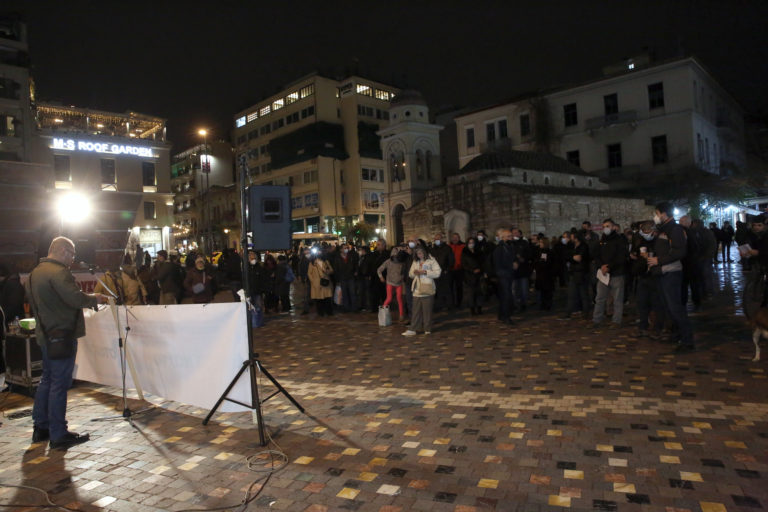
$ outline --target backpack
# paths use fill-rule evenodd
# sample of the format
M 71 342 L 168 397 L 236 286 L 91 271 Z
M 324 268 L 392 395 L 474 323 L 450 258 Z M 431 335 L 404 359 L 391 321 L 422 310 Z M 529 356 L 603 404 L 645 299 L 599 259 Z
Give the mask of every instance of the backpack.
M 285 280 L 286 282 L 291 283 L 295 280 L 295 275 L 293 271 L 289 265 L 287 268 L 286 266 Z

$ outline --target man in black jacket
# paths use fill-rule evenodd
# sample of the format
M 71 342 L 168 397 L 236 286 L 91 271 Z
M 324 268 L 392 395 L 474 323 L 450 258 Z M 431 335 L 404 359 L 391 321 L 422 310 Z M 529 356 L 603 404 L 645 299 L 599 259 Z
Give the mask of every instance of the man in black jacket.
M 356 303 L 356 297 L 355 280 L 357 276 L 358 268 L 358 254 L 348 245 L 344 245 L 337 253 L 335 259 L 332 263 L 337 284 L 341 286 L 342 294 L 342 307 L 345 312 L 350 312 L 354 311 Z
M 654 270 L 653 267 L 660 267 L 659 286 L 660 296 L 663 301 L 668 314 L 677 325 L 679 337 L 677 351 L 689 351 L 694 349 L 693 333 L 685 307 L 680 299 L 683 269 L 682 260 L 686 256 L 687 248 L 687 242 L 685 233 L 682 227 L 676 223 L 672 214 L 673 208 L 670 203 L 660 203 L 656 207 L 654 221 L 657 225 L 658 234 L 655 245 L 656 253 L 653 257 L 648 257 L 649 268 L 658 275 L 659 270 Z
M 593 320 L 594 325 L 598 326 L 605 318 L 607 302 L 609 295 L 613 298 L 613 311 L 612 322 L 614 327 L 620 327 L 623 313 L 625 271 L 628 254 L 626 239 L 622 234 L 616 232 L 616 226 L 612 219 L 608 218 L 603 221 L 603 234 L 594 258 L 598 271 L 608 278 L 608 285 L 598 279 Z
M 380 265 L 389 258 L 386 241 L 380 238 L 376 243 L 376 249 L 367 256 L 365 268 L 365 275 L 368 281 L 369 304 L 372 312 L 377 313 L 379 306 L 383 303 L 386 296 L 386 288 L 377 275 L 377 271 Z
M 434 240 L 432 245 L 429 249 L 429 253 L 439 264 L 441 271 L 441 276 L 436 281 L 436 291 L 434 307 L 435 311 L 439 311 L 452 305 L 451 300 L 450 279 L 449 270 L 453 268 L 454 258 L 453 253 L 449 245 L 445 242 L 443 233 L 439 233 L 434 236 Z

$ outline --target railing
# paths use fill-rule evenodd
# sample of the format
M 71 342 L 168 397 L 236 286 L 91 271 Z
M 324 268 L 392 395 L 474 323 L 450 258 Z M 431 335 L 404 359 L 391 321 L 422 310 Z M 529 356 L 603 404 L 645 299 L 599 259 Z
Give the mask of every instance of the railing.
M 505 150 L 512 150 L 512 140 L 506 136 L 505 138 L 497 139 L 493 141 L 481 143 L 479 145 L 479 149 L 481 153 L 492 151 Z
M 628 123 L 633 122 L 638 120 L 638 116 L 636 110 L 628 110 L 613 114 L 587 119 L 585 122 L 585 126 L 587 130 L 604 128 L 613 125 Z

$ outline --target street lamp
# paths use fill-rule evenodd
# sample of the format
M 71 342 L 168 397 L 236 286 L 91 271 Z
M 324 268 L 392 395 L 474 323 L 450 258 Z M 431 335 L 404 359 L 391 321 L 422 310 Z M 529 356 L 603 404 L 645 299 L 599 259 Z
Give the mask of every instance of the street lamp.
M 60 197 L 57 204 L 57 208 L 60 219 L 60 235 L 63 235 L 65 223 L 78 224 L 85 220 L 90 216 L 92 208 L 90 200 L 81 194 L 75 193 L 69 193 Z
M 210 216 L 210 161 L 208 156 L 207 139 L 208 130 L 204 129 L 199 129 L 198 134 L 203 137 L 203 148 L 201 158 L 201 171 L 205 177 L 204 203 L 205 217 L 204 227 L 205 239 L 205 247 L 206 253 L 210 255 L 212 252 L 212 228 Z

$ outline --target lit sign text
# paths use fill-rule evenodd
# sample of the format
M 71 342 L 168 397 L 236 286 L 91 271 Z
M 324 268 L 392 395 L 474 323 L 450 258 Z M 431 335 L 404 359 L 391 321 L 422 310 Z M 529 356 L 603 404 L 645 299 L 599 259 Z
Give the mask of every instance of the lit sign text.
M 118 155 L 124 154 L 145 157 L 153 157 L 152 148 L 111 143 L 99 142 L 83 141 L 68 139 L 54 138 L 52 148 L 55 149 L 71 151 L 82 151 Z

